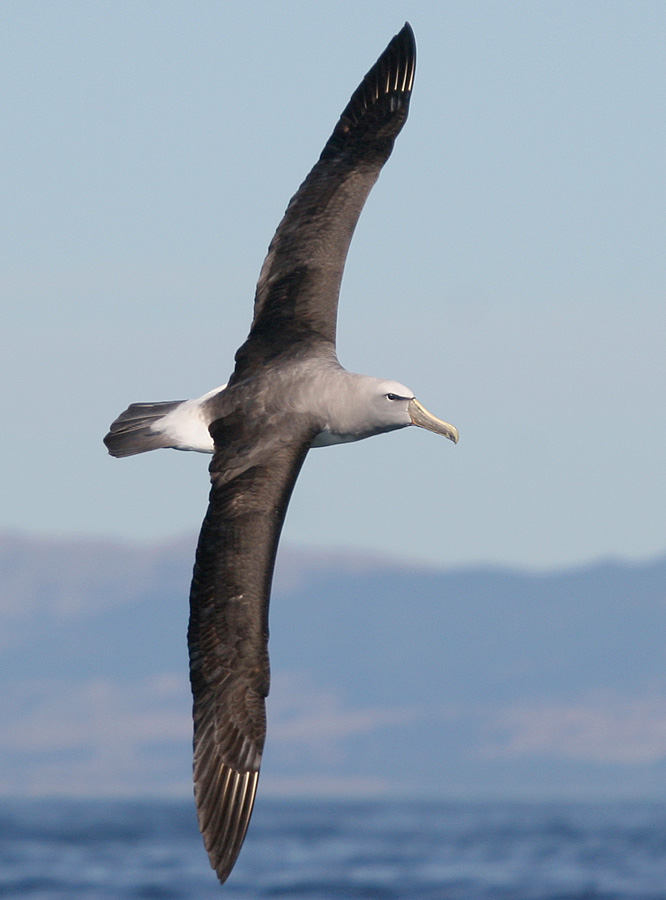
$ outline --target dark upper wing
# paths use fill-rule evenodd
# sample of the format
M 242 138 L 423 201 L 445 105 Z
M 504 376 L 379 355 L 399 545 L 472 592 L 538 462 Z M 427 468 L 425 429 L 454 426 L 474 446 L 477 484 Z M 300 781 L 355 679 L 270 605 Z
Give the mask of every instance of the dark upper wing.
M 348 248 L 359 216 L 368 194 L 392 150 L 394 141 L 406 120 L 415 69 L 416 46 L 411 26 L 407 23 L 392 40 L 352 96 L 315 166 L 292 199 L 271 243 L 256 289 L 253 325 L 248 338 L 236 355 L 236 370 L 231 380 L 239 380 L 256 366 L 292 349 L 297 342 L 317 340 L 335 343 L 338 295 Z
M 253 807 L 265 734 L 265 698 L 269 689 L 268 632 L 268 604 L 274 563 L 280 531 L 293 486 L 315 432 L 306 421 L 275 422 L 255 435 L 240 415 L 233 414 L 215 422 L 211 428 L 217 449 L 211 464 L 212 489 L 199 540 L 191 590 L 189 631 L 190 673 L 194 702 L 194 782 L 199 823 L 211 864 L 222 882 L 229 875 L 243 842 Z

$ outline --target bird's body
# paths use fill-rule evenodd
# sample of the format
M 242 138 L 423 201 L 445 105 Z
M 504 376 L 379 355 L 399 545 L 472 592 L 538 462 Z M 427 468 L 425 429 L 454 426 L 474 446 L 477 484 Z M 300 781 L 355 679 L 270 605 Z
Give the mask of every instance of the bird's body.
M 415 424 L 457 441 L 457 429 L 427 413 L 409 389 L 397 382 L 347 372 L 338 362 L 335 344 L 338 293 L 350 240 L 364 203 L 406 119 L 415 66 L 415 45 L 411 28 L 405 24 L 355 91 L 318 161 L 291 202 L 272 241 L 258 281 L 251 334 L 236 354 L 236 366 L 228 383 L 196 400 L 133 404 L 115 420 L 104 441 L 113 456 L 127 456 L 163 447 L 212 453 L 210 502 L 199 538 L 190 597 L 189 652 L 194 708 L 194 780 L 199 822 L 211 863 L 224 882 L 240 850 L 252 811 L 266 729 L 265 700 L 269 688 L 268 635 L 268 603 L 279 536 L 293 486 L 309 448 L 357 440 Z

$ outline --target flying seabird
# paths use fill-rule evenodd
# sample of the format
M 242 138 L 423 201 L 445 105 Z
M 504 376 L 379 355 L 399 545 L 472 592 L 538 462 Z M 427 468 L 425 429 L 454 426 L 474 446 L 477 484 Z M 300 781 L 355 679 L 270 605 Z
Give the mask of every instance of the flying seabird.
M 309 448 L 352 441 L 416 424 L 458 442 L 458 429 L 428 413 L 408 388 L 398 382 L 349 373 L 338 362 L 335 343 L 338 294 L 348 249 L 360 212 L 407 118 L 415 68 L 416 48 L 412 30 L 408 22 L 389 44 L 353 94 L 317 162 L 289 204 L 272 241 L 257 284 L 251 331 L 235 357 L 235 368 L 227 384 L 195 400 L 133 404 L 114 421 L 104 441 L 111 455 L 121 458 L 161 447 L 212 453 L 210 499 L 197 547 L 190 598 L 189 646 L 194 726 L 194 786 L 199 824 L 211 864 L 222 883 L 228 877 L 242 845 L 253 808 L 266 729 L 265 700 L 269 690 L 268 607 L 277 546 L 291 492 Z

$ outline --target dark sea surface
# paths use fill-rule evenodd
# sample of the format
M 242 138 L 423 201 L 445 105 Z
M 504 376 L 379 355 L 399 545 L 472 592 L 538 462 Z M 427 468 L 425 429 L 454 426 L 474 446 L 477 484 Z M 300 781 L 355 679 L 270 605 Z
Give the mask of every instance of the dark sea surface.
M 230 880 L 221 888 L 208 866 L 190 802 L 22 801 L 3 801 L 0 814 L 0 897 L 41 900 L 205 900 L 209 898 L 298 898 L 302 900 L 396 900 L 584 900 L 666 900 L 666 803 L 594 803 L 261 801 L 257 806 L 245 846 Z

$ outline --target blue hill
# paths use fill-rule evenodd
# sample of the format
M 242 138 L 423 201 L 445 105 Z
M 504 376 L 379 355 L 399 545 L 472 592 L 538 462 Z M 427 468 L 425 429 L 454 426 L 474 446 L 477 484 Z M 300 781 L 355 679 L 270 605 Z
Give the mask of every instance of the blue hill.
M 422 793 L 496 796 L 663 795 L 666 754 L 666 688 L 662 649 L 666 627 L 666 559 L 642 564 L 607 562 L 571 571 L 537 574 L 488 568 L 438 571 L 404 563 L 344 554 L 317 554 L 286 550 L 281 556 L 271 610 L 272 693 L 269 702 L 269 739 L 263 777 L 266 791 L 277 793 Z M 0 539 L 1 615 L 0 689 L 7 700 L 0 737 L 4 792 L 12 793 L 119 794 L 189 792 L 189 705 L 186 652 L 187 598 L 194 538 L 150 546 L 5 536 Z

